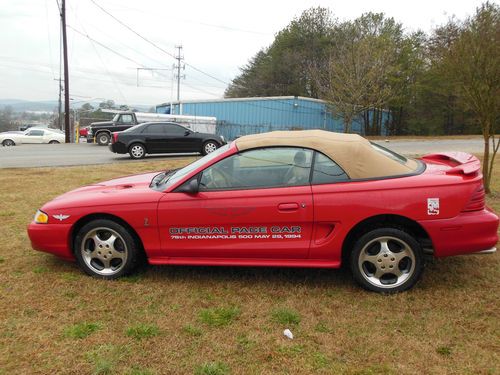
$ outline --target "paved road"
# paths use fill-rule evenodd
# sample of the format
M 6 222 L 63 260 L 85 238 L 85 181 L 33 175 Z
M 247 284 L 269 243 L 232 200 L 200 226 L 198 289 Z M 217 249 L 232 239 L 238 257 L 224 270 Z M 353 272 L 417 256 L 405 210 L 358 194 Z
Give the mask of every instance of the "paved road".
M 130 158 L 128 154 L 121 155 L 112 153 L 108 148 L 92 144 L 80 143 L 82 144 L 61 144 L 51 145 L 47 144 L 39 145 L 20 145 L 12 147 L 0 147 L 0 168 L 50 167 L 59 166 L 89 165 L 128 162 L 135 161 Z M 155 160 L 180 158 L 189 155 L 198 155 L 196 154 L 166 154 L 159 156 L 155 155 L 147 158 Z
M 392 140 L 388 142 L 380 141 L 376 141 L 381 145 L 403 155 L 420 155 L 430 153 L 446 151 L 461 151 L 471 153 L 482 153 L 484 145 L 484 141 L 480 136 L 468 139 L 453 139 L 423 140 L 419 139 L 413 140 Z
M 11 147 L 0 147 L 0 168 L 13 168 L 59 166 L 88 165 L 127 162 L 132 161 L 128 156 L 111 153 L 108 148 L 91 144 L 82 143 L 77 144 L 37 145 L 22 145 Z M 399 153 L 409 155 L 421 154 L 442 151 L 450 151 L 454 150 L 472 153 L 481 153 L 483 145 L 481 137 L 471 139 L 443 140 L 397 140 L 388 142 L 376 141 L 382 145 Z M 182 157 L 178 154 L 149 157 L 145 158 L 157 160 Z

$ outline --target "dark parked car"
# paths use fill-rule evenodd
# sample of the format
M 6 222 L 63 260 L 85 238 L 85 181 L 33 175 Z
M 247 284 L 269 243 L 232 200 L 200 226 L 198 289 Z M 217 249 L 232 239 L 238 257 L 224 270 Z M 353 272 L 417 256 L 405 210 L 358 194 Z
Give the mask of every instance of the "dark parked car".
M 163 153 L 185 153 L 198 152 L 205 155 L 214 151 L 218 148 L 226 143 L 223 137 L 213 134 L 202 133 L 194 132 L 180 125 L 173 123 L 150 122 L 137 125 L 124 131 L 112 133 L 112 143 L 108 146 L 112 152 L 122 154 L 129 153 L 132 159 L 138 159 L 143 158 L 146 154 Z

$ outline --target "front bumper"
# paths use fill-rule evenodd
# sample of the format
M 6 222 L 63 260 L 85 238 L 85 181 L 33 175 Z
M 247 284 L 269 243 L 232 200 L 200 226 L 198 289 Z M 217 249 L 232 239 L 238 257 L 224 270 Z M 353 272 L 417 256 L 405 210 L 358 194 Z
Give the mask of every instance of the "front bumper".
M 74 260 L 74 256 L 70 247 L 70 238 L 71 224 L 40 224 L 33 222 L 31 222 L 28 227 L 28 233 L 32 247 L 35 250 L 46 252 L 68 260 Z
M 434 256 L 441 257 L 476 253 L 490 249 L 496 246 L 498 239 L 498 232 L 499 218 L 495 213 L 488 209 L 479 211 L 462 213 L 455 217 L 448 219 L 419 221 L 420 225 L 426 230 L 430 237 L 434 248 Z

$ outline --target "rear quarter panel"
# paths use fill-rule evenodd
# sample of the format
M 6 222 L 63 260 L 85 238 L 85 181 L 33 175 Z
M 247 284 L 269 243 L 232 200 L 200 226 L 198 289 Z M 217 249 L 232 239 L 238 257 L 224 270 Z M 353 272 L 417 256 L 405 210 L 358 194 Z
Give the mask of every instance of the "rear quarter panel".
M 314 219 L 318 230 L 311 243 L 310 258 L 315 259 L 333 258 L 340 261 L 343 242 L 351 229 L 356 225 L 364 220 L 374 216 L 388 214 L 403 216 L 416 222 L 452 218 L 458 215 L 468 201 L 472 193 L 482 181 L 480 176 L 470 177 L 461 175 L 425 174 L 415 176 L 371 181 L 362 181 L 320 185 L 316 185 L 312 188 L 314 200 Z M 440 203 L 438 214 L 429 214 L 427 203 L 428 198 L 438 198 Z M 334 228 L 331 232 L 324 228 Z

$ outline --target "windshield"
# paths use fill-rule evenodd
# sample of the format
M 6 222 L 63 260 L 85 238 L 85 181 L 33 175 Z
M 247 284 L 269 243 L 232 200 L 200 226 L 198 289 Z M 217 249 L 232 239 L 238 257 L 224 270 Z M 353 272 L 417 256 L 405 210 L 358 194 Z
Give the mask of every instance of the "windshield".
M 167 180 L 162 188 L 167 188 L 171 186 L 177 182 L 185 176 L 191 172 L 204 164 L 209 162 L 228 150 L 231 144 L 227 144 L 213 152 L 197 160 L 181 169 L 177 171 Z

